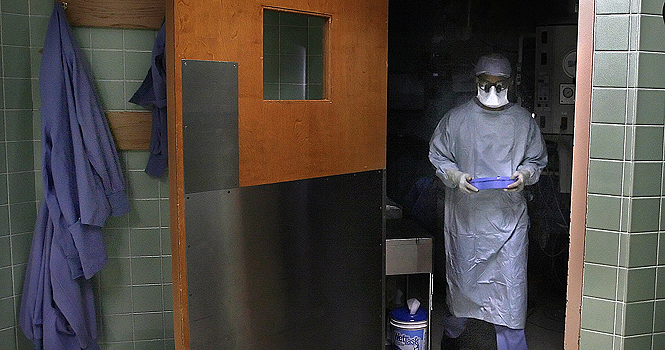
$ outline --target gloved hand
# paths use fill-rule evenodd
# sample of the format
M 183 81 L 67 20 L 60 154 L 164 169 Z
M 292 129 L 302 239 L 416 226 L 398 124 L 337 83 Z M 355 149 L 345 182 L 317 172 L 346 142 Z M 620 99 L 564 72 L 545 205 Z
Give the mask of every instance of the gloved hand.
M 525 186 L 525 180 L 529 175 L 526 171 L 518 170 L 517 170 L 511 175 L 511 177 L 509 178 L 517 180 L 516 181 L 508 185 L 504 190 L 504 191 L 515 192 L 519 192 L 523 190 Z
M 465 193 L 474 193 L 479 191 L 475 186 L 471 185 L 468 181 L 472 179 L 471 175 L 454 169 L 449 169 L 446 173 L 447 177 L 452 183 L 456 185 L 459 190 Z

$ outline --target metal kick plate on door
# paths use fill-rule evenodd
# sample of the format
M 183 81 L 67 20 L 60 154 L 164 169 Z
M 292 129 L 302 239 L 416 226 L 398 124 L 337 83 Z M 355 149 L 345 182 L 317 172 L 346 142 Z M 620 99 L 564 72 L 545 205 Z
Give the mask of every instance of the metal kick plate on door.
M 190 350 L 244 350 L 267 349 L 273 350 L 350 348 L 359 349 L 380 349 L 383 344 L 383 276 L 384 266 L 383 193 L 384 171 L 382 170 L 190 194 L 185 195 L 185 217 L 187 236 L 186 260 Z
M 239 187 L 238 115 L 238 63 L 234 62 L 191 60 L 182 60 L 183 141 L 183 151 L 184 183 L 185 193 L 193 193 Z

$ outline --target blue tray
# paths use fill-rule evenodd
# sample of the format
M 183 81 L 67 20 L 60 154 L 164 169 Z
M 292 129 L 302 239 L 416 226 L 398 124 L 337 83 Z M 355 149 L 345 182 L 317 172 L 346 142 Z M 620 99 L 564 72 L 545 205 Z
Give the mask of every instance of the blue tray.
M 503 189 L 507 186 L 515 181 L 515 179 L 510 179 L 509 177 L 501 176 L 496 177 L 475 178 L 470 181 L 470 185 L 471 184 L 480 190 L 489 189 Z

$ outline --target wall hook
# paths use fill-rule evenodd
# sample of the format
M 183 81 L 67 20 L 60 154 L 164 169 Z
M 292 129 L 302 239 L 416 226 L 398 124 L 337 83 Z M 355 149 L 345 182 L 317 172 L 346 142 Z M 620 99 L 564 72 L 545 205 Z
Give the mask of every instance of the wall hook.
M 65 10 L 66 10 L 68 6 L 68 3 L 64 1 L 63 2 L 62 0 L 61 5 L 64 11 Z

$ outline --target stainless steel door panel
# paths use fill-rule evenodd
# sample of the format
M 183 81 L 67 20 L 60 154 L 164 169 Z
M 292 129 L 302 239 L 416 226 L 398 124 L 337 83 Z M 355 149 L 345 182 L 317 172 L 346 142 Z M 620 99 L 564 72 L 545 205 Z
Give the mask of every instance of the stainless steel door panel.
M 187 268 L 190 346 L 192 350 L 207 349 L 381 349 L 383 345 L 383 310 L 384 234 L 382 212 L 384 170 L 265 185 L 186 194 L 185 211 L 187 238 Z
M 183 125 L 183 160 L 185 193 L 202 192 L 237 187 L 239 182 L 238 117 L 238 64 L 234 62 L 202 61 L 197 60 L 182 60 Z

